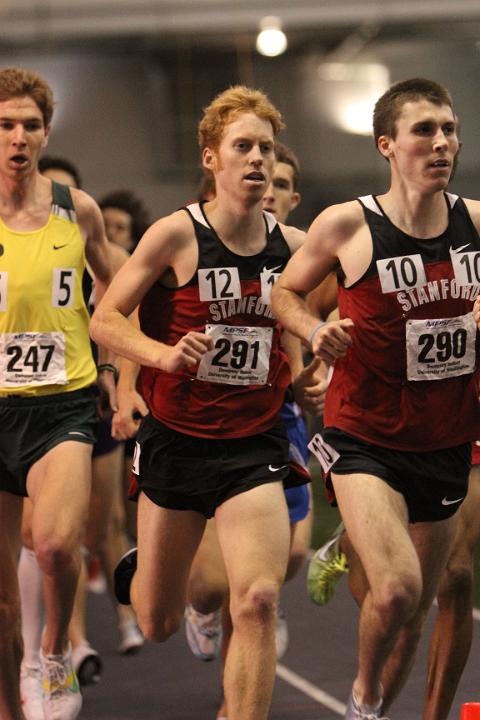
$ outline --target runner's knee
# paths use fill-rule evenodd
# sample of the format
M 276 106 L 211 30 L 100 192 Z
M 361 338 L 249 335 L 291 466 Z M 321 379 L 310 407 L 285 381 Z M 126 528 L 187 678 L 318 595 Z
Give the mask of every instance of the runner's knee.
M 160 643 L 165 641 L 179 630 L 183 621 L 183 612 L 174 614 L 167 614 L 163 612 L 161 608 L 144 609 L 140 608 L 136 608 L 137 622 L 145 638 L 151 642 Z
M 400 576 L 386 578 L 379 588 L 372 593 L 372 601 L 375 609 L 382 618 L 387 626 L 390 622 L 402 624 L 409 620 L 417 610 L 421 597 L 422 586 L 420 577 L 413 573 L 411 574 L 404 573 Z
M 74 553 L 67 542 L 62 538 L 52 536 L 35 541 L 35 552 L 40 569 L 47 574 L 52 574 L 76 561 L 74 558 Z
M 240 597 L 232 600 L 231 606 L 231 610 L 233 625 L 237 627 L 242 624 L 254 622 L 263 624 L 268 623 L 273 621 L 275 617 L 279 591 L 279 587 L 275 582 L 271 581 L 257 581 Z

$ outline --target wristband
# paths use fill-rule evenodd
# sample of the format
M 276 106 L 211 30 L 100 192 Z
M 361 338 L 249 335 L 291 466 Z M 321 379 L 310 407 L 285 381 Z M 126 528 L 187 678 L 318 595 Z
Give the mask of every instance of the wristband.
M 309 336 L 308 341 L 311 348 L 313 340 L 313 339 L 318 330 L 322 328 L 326 323 L 322 320 L 321 322 L 317 324 L 311 332 Z
M 97 368 L 97 372 L 98 374 L 105 371 L 111 372 L 113 373 L 115 382 L 117 382 L 118 378 L 118 370 L 114 365 L 109 363 L 104 363 L 106 364 L 100 364 Z

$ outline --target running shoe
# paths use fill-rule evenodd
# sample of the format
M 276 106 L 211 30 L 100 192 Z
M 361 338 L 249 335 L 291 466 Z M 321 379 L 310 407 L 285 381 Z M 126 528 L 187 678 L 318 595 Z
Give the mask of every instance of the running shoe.
M 42 676 L 43 704 L 45 720 L 75 720 L 81 711 L 82 701 L 79 685 L 72 663 L 72 657 L 71 644 L 65 655 L 52 655 L 44 656 L 40 649 L 40 659 Z
M 193 654 L 199 659 L 205 661 L 210 661 L 218 657 L 220 653 L 222 637 L 221 614 L 220 609 L 211 613 L 205 614 L 196 611 L 190 603 L 186 608 L 185 613 L 185 627 L 188 644 Z
M 26 720 L 45 720 L 45 716 L 43 706 L 42 675 L 40 665 L 28 665 L 22 661 L 20 676 L 20 689 L 22 708 Z
M 317 604 L 322 606 L 328 603 L 334 594 L 338 583 L 343 576 L 349 570 L 346 556 L 341 549 L 340 545 L 342 534 L 346 531 L 343 522 L 341 522 L 329 540 L 315 552 L 308 566 L 307 579 L 307 588 L 310 599 Z
M 126 605 L 131 605 L 130 594 L 130 587 L 137 565 L 137 548 L 132 548 L 124 554 L 117 564 L 114 573 L 114 588 L 116 597 L 119 603 Z
M 344 720 L 390 720 L 385 716 L 381 715 L 382 711 L 382 701 L 380 701 L 379 705 L 376 707 L 364 704 L 358 704 L 354 696 L 353 689 L 348 701 L 345 717 L 344 715 Z
M 103 663 L 97 651 L 91 647 L 87 640 L 85 640 L 72 650 L 72 663 L 79 682 L 81 686 L 98 683 L 100 679 Z
M 135 654 L 144 644 L 145 640 L 135 620 L 133 619 L 119 623 L 119 629 L 121 640 L 117 649 L 120 654 Z
M 277 659 L 281 659 L 285 655 L 288 645 L 289 637 L 287 620 L 284 612 L 282 608 L 278 605 L 277 610 L 275 633 L 276 655 Z

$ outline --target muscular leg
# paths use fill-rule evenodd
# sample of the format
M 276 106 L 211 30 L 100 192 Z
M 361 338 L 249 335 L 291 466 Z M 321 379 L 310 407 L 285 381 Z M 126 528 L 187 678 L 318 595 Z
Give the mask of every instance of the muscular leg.
M 197 512 L 170 510 L 157 506 L 142 493 L 139 498 L 138 517 L 138 559 L 137 570 L 132 581 L 130 595 L 140 628 L 146 638 L 155 642 L 161 642 L 165 640 L 179 628 L 182 623 L 186 601 L 188 580 L 192 561 L 201 539 L 206 523 L 205 518 Z
M 290 549 L 285 580 L 285 582 L 293 578 L 299 571 L 306 557 L 310 547 L 311 531 L 313 520 L 313 511 L 310 509 L 307 516 L 302 520 L 298 522 L 290 524 Z M 227 656 L 231 637 L 233 629 L 229 609 L 229 599 L 227 594 L 222 609 L 222 628 L 223 632 L 221 653 L 223 666 L 225 666 Z M 220 708 L 217 713 L 218 717 L 227 717 L 228 713 L 226 700 L 224 695 Z
M 213 519 L 207 522 L 204 534 L 193 561 L 190 574 L 188 596 L 189 601 L 197 611 L 206 614 L 219 610 L 228 594 L 228 581 L 222 551 L 219 544 L 215 520 Z
M 350 591 L 355 601 L 360 608 L 362 605 L 369 588 L 368 580 L 359 557 L 354 548 L 350 540 L 348 533 L 344 532 L 341 539 L 341 543 L 340 547 L 347 557 L 349 571 L 348 576 L 348 582 Z
M 229 720 L 263 720 L 267 717 L 273 688 L 276 661 L 275 644 L 275 619 L 278 594 L 285 575 L 290 541 L 288 513 L 281 483 L 268 483 L 229 499 L 218 508 L 216 514 L 217 529 L 228 575 L 231 599 L 230 610 L 233 626 L 233 630 L 224 672 L 224 685 L 228 704 Z
M 87 514 L 91 480 L 91 446 L 83 443 L 68 441 L 55 446 L 31 468 L 27 483 L 28 491 L 33 503 L 33 540 L 36 556 L 44 575 L 44 594 L 46 613 L 46 625 L 42 640 L 42 652 L 46 655 L 64 654 L 68 641 L 68 625 L 71 617 L 80 567 L 80 539 Z
M 423 716 L 424 720 L 446 720 L 452 704 L 458 684 L 470 651 L 473 627 L 472 611 L 473 601 L 473 551 L 480 537 L 480 466 L 475 466 L 471 469 L 468 494 L 458 513 L 458 527 L 453 547 L 438 592 L 438 612 L 430 645 L 425 703 Z
M 102 456 L 92 458 L 92 482 L 90 499 L 88 511 L 88 516 L 82 536 L 82 543 L 86 550 L 95 553 L 105 540 L 107 530 L 112 510 L 112 504 L 111 500 L 113 483 L 112 472 L 109 472 L 109 462 L 112 458 L 115 451 Z M 69 635 L 73 648 L 87 642 L 86 638 L 87 578 L 87 564 L 84 557 L 82 557 L 73 611 L 69 629 Z
M 17 578 L 17 559 L 20 543 L 20 529 L 23 499 L 5 492 L 0 491 L 0 527 L 2 535 L 2 549 L 0 553 L 0 717 L 4 720 L 25 720 L 21 707 L 19 688 L 20 666 L 23 650 L 21 631 L 20 601 Z
M 92 493 L 85 543 L 87 548 L 91 553 L 100 556 L 111 598 L 115 598 L 113 587 L 113 573 L 118 561 L 129 548 L 125 527 L 125 515 L 122 495 L 123 491 L 124 447 L 121 443 L 110 452 L 95 458 L 93 462 Z M 114 602 L 119 624 L 127 622 L 136 622 L 132 608 Z
M 457 520 L 455 516 L 447 520 L 439 522 L 421 523 L 411 525 L 410 531 L 414 546 L 418 554 L 422 571 L 422 595 L 418 606 L 413 616 L 400 631 L 397 641 L 384 668 L 382 676 L 382 683 L 384 687 L 384 710 L 389 707 L 406 682 L 414 660 L 419 641 L 422 635 L 426 618 L 438 588 L 438 585 L 450 552 L 457 525 Z
M 434 597 L 454 536 L 458 537 L 455 531 L 456 517 L 444 522 L 422 523 L 410 526 L 410 534 L 421 564 L 422 576 L 422 595 L 416 612 L 400 632 L 397 641 L 386 662 L 380 679 L 384 689 L 384 709 L 388 708 L 403 686 L 408 676 L 423 629 L 425 619 Z M 369 590 L 369 583 L 361 561 L 351 542 L 350 536 L 346 532 L 342 538 L 342 550 L 346 553 L 350 569 L 349 582 L 352 595 L 361 608 Z M 434 720 L 428 716 L 423 720 Z
M 422 588 L 421 566 L 409 533 L 407 509 L 403 497 L 378 478 L 364 474 L 333 475 L 333 482 L 339 507 L 352 543 L 361 561 L 368 579 L 369 588 L 361 608 L 359 628 L 359 668 L 354 684 L 355 697 L 361 704 L 376 705 L 382 693 L 381 682 L 382 671 L 402 626 L 411 619 L 420 601 Z

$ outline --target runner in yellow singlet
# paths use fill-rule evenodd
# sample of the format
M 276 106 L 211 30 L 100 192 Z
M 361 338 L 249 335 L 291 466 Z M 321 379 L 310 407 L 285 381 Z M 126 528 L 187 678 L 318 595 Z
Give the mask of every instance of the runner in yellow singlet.
M 19 672 L 22 653 L 18 586 L 16 569 L 23 496 L 30 496 L 33 506 L 33 546 L 43 574 L 47 618 L 41 641 L 41 664 L 45 720 L 73 720 L 81 710 L 81 697 L 72 667 L 67 632 L 80 567 L 79 536 L 87 511 L 90 491 L 91 451 L 95 437 L 96 411 L 92 385 L 98 377 L 88 338 L 88 316 L 82 296 L 81 281 L 86 259 L 94 271 L 98 290 L 101 295 L 111 276 L 108 251 L 100 209 L 86 193 L 54 183 L 38 173 L 38 159 L 48 140 L 53 109 L 52 91 L 44 79 L 33 72 L 17 68 L 0 69 L 0 427 L 0 542 L 3 550 L 0 556 L 0 717 L 4 720 L 24 720 L 19 694 Z M 98 376 L 113 400 L 114 386 L 112 368 L 108 364 Z

